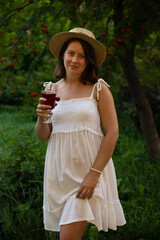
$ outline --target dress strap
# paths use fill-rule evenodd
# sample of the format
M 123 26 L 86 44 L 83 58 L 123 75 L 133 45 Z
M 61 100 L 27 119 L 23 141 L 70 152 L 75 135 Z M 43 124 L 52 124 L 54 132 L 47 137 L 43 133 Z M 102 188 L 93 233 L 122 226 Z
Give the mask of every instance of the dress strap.
M 106 86 L 110 88 L 110 85 L 109 85 L 101 78 L 97 80 L 99 81 L 95 84 L 97 88 L 97 102 L 99 99 L 99 92 L 101 91 L 102 87 L 101 82 L 103 82 Z
M 93 98 L 94 94 L 94 91 L 97 83 L 95 84 L 94 84 L 91 95 L 90 94 L 90 98 Z
M 101 82 L 103 82 L 108 86 L 106 87 L 110 87 L 111 86 L 107 84 L 104 80 L 100 78 L 99 80 L 98 78 L 98 82 L 94 84 L 91 95 L 90 94 L 90 98 L 93 98 L 95 89 L 97 86 L 97 102 L 99 99 L 99 91 L 101 91 L 102 87 Z

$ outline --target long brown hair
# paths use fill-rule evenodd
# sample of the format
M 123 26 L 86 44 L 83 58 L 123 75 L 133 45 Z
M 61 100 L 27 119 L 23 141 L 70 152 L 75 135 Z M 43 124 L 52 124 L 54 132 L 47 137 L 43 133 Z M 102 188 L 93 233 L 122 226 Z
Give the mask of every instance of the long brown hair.
M 82 83 L 85 85 L 88 83 L 96 83 L 97 81 L 98 69 L 94 52 L 94 50 L 90 44 L 83 40 L 81 39 L 73 38 L 68 40 L 63 44 L 63 45 L 59 54 L 58 63 L 58 64 L 54 72 L 54 76 L 60 79 L 65 77 L 66 75 L 66 71 L 64 66 L 63 57 L 66 50 L 68 46 L 71 42 L 76 41 L 80 42 L 83 48 L 85 56 L 86 66 L 86 67 L 83 73 L 81 74 L 80 81 Z

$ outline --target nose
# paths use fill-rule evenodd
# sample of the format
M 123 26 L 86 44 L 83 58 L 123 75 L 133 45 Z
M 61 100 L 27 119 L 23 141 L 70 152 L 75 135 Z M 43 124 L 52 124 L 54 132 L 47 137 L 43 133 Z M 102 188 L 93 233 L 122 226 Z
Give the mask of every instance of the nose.
M 72 59 L 72 62 L 77 62 L 78 60 L 78 55 L 77 57 L 76 53 Z

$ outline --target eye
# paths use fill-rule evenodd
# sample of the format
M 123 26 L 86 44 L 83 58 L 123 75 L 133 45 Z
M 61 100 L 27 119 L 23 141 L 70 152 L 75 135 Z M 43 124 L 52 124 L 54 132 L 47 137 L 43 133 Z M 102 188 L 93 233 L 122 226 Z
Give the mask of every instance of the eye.
M 80 58 L 85 58 L 85 55 L 81 54 L 80 53 Z
M 73 52 L 69 51 L 68 54 L 69 55 L 73 55 Z

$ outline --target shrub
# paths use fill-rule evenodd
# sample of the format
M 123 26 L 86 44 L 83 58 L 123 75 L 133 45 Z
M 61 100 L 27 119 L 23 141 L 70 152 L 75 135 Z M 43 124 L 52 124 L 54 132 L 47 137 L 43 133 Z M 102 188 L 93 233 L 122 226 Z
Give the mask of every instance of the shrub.
M 1 208 L 0 212 L 1 232 L 2 236 L 1 239 L 35 239 L 30 237 L 33 235 L 39 237 L 39 232 L 43 232 L 44 236 L 42 217 L 42 196 L 44 160 L 45 152 L 45 145 L 38 141 L 34 134 L 30 134 L 23 129 L 19 129 L 17 135 L 8 135 L 8 153 L 1 155 L 0 160 L 1 173 L 0 178 L 0 202 Z
M 17 109 L 14 107 L 9 107 L 5 106 L 1 111 L 0 118 L 0 129 L 1 133 L 0 144 L 0 233 L 0 239 L 7 240 L 19 239 L 28 240 L 58 240 L 59 234 L 45 231 L 43 225 L 42 198 L 43 200 L 43 176 L 44 160 L 47 143 L 43 143 L 38 140 L 34 133 L 34 128 L 35 122 L 32 122 L 28 112 L 24 111 L 25 107 Z M 159 192 L 160 172 L 160 166 L 158 161 L 147 154 L 145 143 L 137 125 L 133 120 L 134 110 L 130 104 L 125 103 L 118 108 L 118 114 L 120 130 L 120 136 L 114 152 L 113 158 L 117 176 L 119 195 L 127 221 L 126 225 L 122 227 L 118 227 L 118 231 L 114 231 L 110 230 L 106 233 L 102 231 L 98 232 L 95 226 L 90 223 L 82 239 L 84 240 L 100 239 L 117 240 L 158 240 L 160 231 L 160 213 L 159 208 L 160 196 Z

